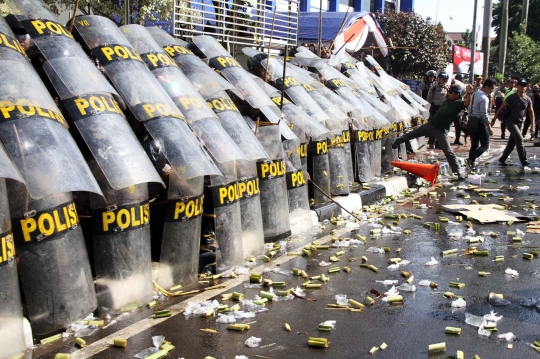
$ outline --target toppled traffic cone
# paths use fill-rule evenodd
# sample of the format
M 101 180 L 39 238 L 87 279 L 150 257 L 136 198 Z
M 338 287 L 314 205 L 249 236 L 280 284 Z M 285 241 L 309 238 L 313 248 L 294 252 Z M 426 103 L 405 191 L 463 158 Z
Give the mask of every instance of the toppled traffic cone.
M 390 163 L 394 166 L 411 173 L 426 180 L 431 182 L 431 186 L 433 186 L 437 178 L 439 171 L 440 166 L 440 162 L 434 165 L 415 163 L 403 162 L 393 161 Z

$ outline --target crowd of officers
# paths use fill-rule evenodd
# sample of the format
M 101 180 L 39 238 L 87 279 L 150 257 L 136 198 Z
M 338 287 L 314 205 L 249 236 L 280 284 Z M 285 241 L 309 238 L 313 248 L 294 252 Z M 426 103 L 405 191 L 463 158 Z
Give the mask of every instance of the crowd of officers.
M 529 164 L 524 147 L 524 142 L 529 130 L 531 140 L 538 138 L 539 126 L 535 120 L 540 114 L 540 83 L 532 84 L 525 79 L 518 80 L 510 78 L 498 85 L 493 79 L 484 79 L 480 76 L 476 76 L 473 84 L 466 86 L 463 82 L 463 75 L 458 73 L 450 80 L 450 74 L 443 70 L 437 74 L 435 70 L 430 70 L 425 75 L 425 79 L 418 85 L 417 94 L 430 103 L 430 118 L 441 121 L 441 117 L 447 117 L 442 121 L 449 124 L 453 122 L 455 133 L 454 145 L 464 145 L 460 141 L 462 134 L 466 145 L 468 135 L 471 139 L 471 148 L 466 162 L 471 170 L 476 170 L 475 160 L 489 148 L 490 139 L 493 134 L 492 128 L 498 119 L 501 124 L 501 139 L 506 139 L 506 131 L 510 132 L 505 150 L 499 159 L 500 166 L 507 166 L 506 160 L 515 147 L 521 164 L 525 166 Z M 457 100 L 452 95 L 457 92 L 461 95 L 457 97 L 464 100 L 469 96 L 468 100 L 453 119 L 449 118 L 450 113 L 436 115 L 443 105 Z M 429 148 L 441 148 L 451 164 L 455 155 L 451 148 L 443 148 L 435 136 L 429 135 Z M 490 122 L 488 115 L 494 111 L 494 115 Z

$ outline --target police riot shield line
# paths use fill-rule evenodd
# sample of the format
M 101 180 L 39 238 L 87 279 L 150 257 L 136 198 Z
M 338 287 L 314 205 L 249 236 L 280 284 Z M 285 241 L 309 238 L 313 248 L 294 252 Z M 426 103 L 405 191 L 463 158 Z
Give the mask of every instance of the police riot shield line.
M 205 98 L 209 107 L 215 112 L 221 121 L 221 125 L 246 156 L 250 162 L 238 165 L 238 192 L 241 211 L 242 232 L 244 256 L 250 256 L 262 254 L 264 247 L 264 234 L 261 215 L 259 187 L 255 162 L 268 158 L 268 156 L 238 111 L 236 106 L 229 96 L 226 91 L 230 91 L 243 98 L 236 88 L 213 70 L 187 48 L 187 43 L 174 38 L 160 28 L 150 27 L 148 31 L 165 51 L 176 63 L 193 85 Z
M 95 269 L 96 277 L 95 282 L 98 299 L 98 305 L 100 316 L 112 313 L 116 314 L 122 308 L 137 308 L 150 301 L 152 297 L 152 281 L 149 203 L 148 185 L 146 183 L 134 185 L 124 189 L 116 190 L 111 187 L 100 167 L 95 161 L 91 161 L 90 165 L 104 193 L 104 197 L 91 194 L 92 223 Z
M 193 244 L 199 242 L 201 220 L 199 215 L 188 224 L 179 224 L 178 218 L 186 218 L 175 204 L 188 201 L 193 198 L 202 198 L 202 187 L 199 192 L 187 186 L 181 186 L 177 183 L 180 179 L 185 181 L 201 179 L 206 175 L 220 175 L 220 171 L 204 151 L 200 142 L 185 122 L 184 116 L 175 105 L 151 72 L 147 68 L 144 61 L 122 34 L 115 24 L 105 18 L 94 16 L 84 16 L 77 19 L 75 28 L 80 40 L 103 67 L 109 78 L 126 103 L 136 121 L 143 124 L 149 134 L 143 136 L 148 155 L 162 176 L 167 179 L 171 188 L 175 186 L 186 191 L 183 195 L 177 191 L 168 201 L 165 225 L 160 262 L 164 263 L 164 273 L 158 277 L 158 283 L 181 283 L 185 285 L 191 284 L 195 281 L 196 273 L 189 270 L 196 264 L 188 263 L 199 256 L 199 246 Z M 117 204 L 118 208 L 134 205 L 133 198 L 119 195 L 124 202 Z M 190 248 L 179 257 L 177 253 L 166 249 L 172 247 Z M 138 197 L 145 188 L 135 188 L 131 195 Z M 135 231 L 149 231 L 147 226 Z M 149 203 L 143 203 L 138 205 L 144 208 Z M 179 268 L 170 268 L 172 263 Z M 149 277 L 140 275 L 140 279 Z M 179 277 L 187 274 L 187 278 Z M 188 209 L 193 210 L 193 204 Z
M 374 136 L 373 127 L 370 118 L 366 117 L 357 110 L 353 110 L 351 114 L 355 120 L 355 124 L 353 133 L 354 147 L 355 165 L 356 177 L 360 183 L 364 183 L 372 181 L 375 176 L 371 165 L 374 160 L 373 148 Z
M 64 327 L 85 316 L 96 308 L 96 298 L 86 249 L 78 221 L 71 191 L 87 191 L 102 194 L 100 189 L 75 142 L 69 133 L 66 122 L 48 91 L 16 42 L 12 32 L 3 26 L 5 40 L 0 45 L 0 101 L 1 105 L 0 138 L 26 184 L 10 182 L 7 189 L 9 198 L 14 237 L 19 253 L 19 273 L 27 302 L 29 315 L 34 331 L 39 334 L 45 334 Z M 83 300 L 74 300 L 82 295 Z
M 202 96 L 206 98 L 220 91 L 225 91 L 230 90 L 239 98 L 244 99 L 242 94 L 230 83 L 213 70 L 188 48 L 188 44 L 182 40 L 173 37 L 164 30 L 157 27 L 148 27 L 147 29 L 157 42 L 165 51 L 177 64 Z
M 146 64 L 149 69 L 187 119 L 188 123 L 198 136 L 212 157 L 223 176 L 211 178 L 211 196 L 206 197 L 213 205 L 212 209 L 215 216 L 214 225 L 214 231 L 221 255 L 217 265 L 218 271 L 224 271 L 243 262 L 242 228 L 238 188 L 237 163 L 248 161 L 246 157 L 221 125 L 218 117 L 174 62 L 146 29 L 139 25 L 121 26 L 120 30 Z M 246 141 L 258 142 L 252 134 Z M 251 134 L 245 133 L 246 137 Z
M 290 99 L 301 109 L 316 120 L 322 125 L 332 122 L 330 118 L 304 89 L 300 83 L 292 76 L 281 77 L 283 73 L 283 65 L 274 59 L 263 59 L 260 62 L 260 68 L 266 68 L 271 77 L 278 87 L 282 88 Z M 330 167 L 329 162 L 327 138 L 332 136 L 330 132 L 324 135 L 318 135 L 312 136 L 312 140 L 308 147 L 308 170 L 314 184 L 320 188 L 320 190 L 315 187 L 310 192 L 310 197 L 314 199 L 316 204 L 324 203 L 329 200 L 324 194 L 330 195 L 332 186 L 330 181 L 329 170 Z M 254 56 L 251 60 L 257 60 Z M 308 129 L 303 129 L 307 133 Z
M 119 96 L 68 32 L 63 35 L 46 34 L 32 37 L 40 53 L 46 61 L 43 65 L 43 69 L 64 105 L 68 118 L 74 121 L 95 159 L 91 161 L 94 175 L 98 180 L 105 197 L 91 195 L 94 256 L 96 272 L 96 285 L 100 315 L 119 309 L 130 303 L 135 303 L 139 306 L 148 301 L 152 296 L 149 220 L 147 182 L 163 183 L 126 120 L 116 100 Z M 39 29 L 35 21 L 29 22 L 20 15 L 18 21 L 30 33 Z M 138 190 L 135 197 L 126 194 L 133 193 L 136 186 Z M 48 19 L 53 19 L 52 13 Z
M 15 167 L 11 162 L 3 146 L 0 141 L 0 298 L 2 298 L 2 304 L 0 307 L 0 318 L 2 318 L 2 324 L 0 327 L 0 345 L 3 349 L 3 355 L 9 358 L 18 354 L 25 350 L 23 329 L 23 313 L 19 288 L 17 264 L 15 257 L 15 245 L 10 214 L 6 185 L 6 179 L 24 183 L 22 178 Z M 0 22 L 0 30 L 4 35 L 5 33 L 1 26 L 2 22 Z

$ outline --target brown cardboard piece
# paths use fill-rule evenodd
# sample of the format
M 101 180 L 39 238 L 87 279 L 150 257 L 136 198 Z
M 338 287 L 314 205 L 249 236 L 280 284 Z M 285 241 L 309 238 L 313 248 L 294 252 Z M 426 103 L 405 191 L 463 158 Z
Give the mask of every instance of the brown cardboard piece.
M 444 210 L 454 213 L 459 213 L 465 216 L 473 218 L 479 222 L 484 224 L 485 223 L 508 222 L 508 221 L 521 222 L 528 220 L 526 216 L 516 212 L 504 210 L 504 207 L 494 204 L 481 205 L 477 204 L 459 204 L 455 205 L 447 205 L 443 206 Z

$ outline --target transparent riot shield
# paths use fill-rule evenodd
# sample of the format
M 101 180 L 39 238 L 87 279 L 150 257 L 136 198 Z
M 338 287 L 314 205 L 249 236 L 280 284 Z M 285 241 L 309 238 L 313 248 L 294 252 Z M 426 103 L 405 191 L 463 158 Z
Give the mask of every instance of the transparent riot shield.
M 187 125 L 183 122 L 185 118 L 160 84 L 149 70 L 143 60 L 111 20 L 97 16 L 80 16 L 75 24 L 74 32 L 77 38 L 92 55 L 103 67 L 107 75 L 128 106 L 134 116 L 138 121 L 143 122 L 150 135 L 165 147 L 161 153 L 164 153 L 171 170 L 176 171 L 181 178 L 192 178 L 205 175 L 220 175 L 219 170 L 204 151 L 197 139 Z
M 236 89 L 240 91 L 245 100 L 254 108 L 259 108 L 267 106 L 272 106 L 272 102 L 268 97 L 264 95 L 264 91 L 251 77 L 231 55 L 219 44 L 215 38 L 203 35 L 193 37 L 193 42 L 206 56 L 209 60 L 210 65 L 219 71 L 230 83 L 234 85 Z
M 189 179 L 182 179 L 174 172 L 169 177 L 167 206 L 166 211 L 157 283 L 165 289 L 177 285 L 189 286 L 197 281 L 199 256 L 201 229 L 201 222 L 203 211 L 203 203 L 204 199 L 203 190 L 204 178 L 200 177 Z
M 373 132 L 370 120 L 364 117 L 360 113 L 355 117 L 354 136 L 355 160 L 356 164 L 355 168 L 356 178 L 359 182 L 364 183 L 372 181 L 374 177 L 371 164 L 372 160 L 372 152 Z
M 208 106 L 219 118 L 222 126 L 244 154 L 249 161 L 255 161 L 269 159 L 268 155 L 255 136 L 252 131 L 246 123 L 235 104 L 231 99 L 226 92 L 222 91 L 217 93 L 205 99 Z
M 179 39 L 174 38 L 161 28 L 153 27 L 147 27 L 148 32 L 152 35 L 157 42 L 182 70 L 192 83 L 200 94 L 205 98 L 211 96 L 220 91 L 232 90 L 239 98 L 243 99 L 242 94 L 230 83 L 218 74 L 192 52 L 187 47 L 187 43 Z
M 260 198 L 264 232 L 265 242 L 273 242 L 287 237 L 291 235 L 291 231 L 289 219 L 289 212 L 283 148 L 281 142 L 280 126 L 272 125 L 257 126 L 251 119 L 246 118 L 246 122 L 255 132 L 257 138 L 269 156 L 270 160 L 256 162 L 260 191 Z
M 348 195 L 350 191 L 347 165 L 351 163 L 346 161 L 343 138 L 342 130 L 341 128 L 333 131 L 334 137 L 329 141 L 328 148 L 330 171 L 331 195 Z
M 19 288 L 17 265 L 15 258 L 15 249 L 6 185 L 6 178 L 14 179 L 22 183 L 22 179 L 13 165 L 9 160 L 1 144 L 0 145 L 0 298 L 2 298 L 2 304 L 0 307 L 0 316 L 2 319 L 2 325 L 0 325 L 0 344 L 3 348 L 3 354 L 7 357 L 11 357 L 24 351 L 25 347 L 24 343 L 23 324 L 23 313 Z
M 75 56 L 67 57 L 53 58 L 46 62 L 43 67 L 58 95 L 62 99 L 64 107 L 78 129 L 111 186 L 115 189 L 121 189 L 136 184 L 151 182 L 163 183 L 155 170 L 125 118 L 116 99 L 119 95 L 115 91 L 84 53 L 78 44 L 67 38 L 49 38 L 37 41 L 43 54 L 53 57 L 64 50 Z
M 9 205 L 14 224 L 13 231 L 17 252 L 21 254 L 18 258 L 19 273 L 27 304 L 31 324 L 34 332 L 41 335 L 64 328 L 88 315 L 96 309 L 97 305 L 96 295 L 86 247 L 77 212 L 71 193 L 59 193 L 36 200 L 31 199 L 23 184 L 9 182 L 8 187 Z
M 215 217 L 214 222 L 214 230 L 220 253 L 220 256 L 217 262 L 217 271 L 222 272 L 242 264 L 244 259 L 242 231 L 241 212 L 238 193 L 237 171 L 235 161 L 233 161 L 219 164 L 220 169 L 224 176 L 211 178 L 211 189 L 210 187 L 212 205 Z
M 39 77 L 28 61 L 14 51 L 7 51 L 0 47 L 0 100 L 2 111 L 0 111 L 0 137 L 15 165 L 27 183 L 29 193 L 34 198 L 41 198 L 57 193 L 77 191 L 101 192 L 74 140 L 69 133 L 66 123 L 57 106 Z
M 314 184 L 311 194 L 316 204 L 324 203 L 329 201 L 327 196 L 331 196 L 330 168 L 328 152 L 328 141 L 326 137 L 320 137 L 318 138 L 313 138 L 308 147 L 308 172 Z
M 265 90 L 267 94 L 277 106 L 280 106 L 283 114 L 288 123 L 303 130 L 302 132 L 311 137 L 321 137 L 326 135 L 330 135 L 330 130 L 322 124 L 317 121 L 312 117 L 285 97 L 282 98 L 280 91 L 268 84 L 265 84 Z
M 0 307 L 0 316 L 2 319 L 2 324 L 0 327 L 0 343 L 4 349 L 2 354 L 9 358 L 24 351 L 23 317 L 23 313 L 19 288 L 17 265 L 15 258 L 15 249 L 11 225 L 5 179 L 0 177 L 0 216 L 2 216 L 0 223 L 0 241 L 2 246 L 0 250 L 0 298 L 2 298 L 2 304 Z
M 286 156 L 285 166 L 290 220 L 292 234 L 298 234 L 302 233 L 304 234 L 311 233 L 312 227 L 312 222 L 309 202 L 307 181 L 306 174 L 303 170 L 301 159 L 297 149 L 301 140 L 286 140 L 282 142 L 284 152 Z M 303 134 L 295 131 L 298 137 L 303 137 Z
M 100 315 L 121 312 L 123 308 L 137 308 L 150 301 L 152 296 L 152 276 L 150 242 L 150 218 L 148 190 L 148 184 L 134 185 L 125 189 L 115 190 L 111 187 L 96 162 L 91 161 L 90 165 L 96 178 L 101 186 L 104 196 L 91 195 L 92 223 L 96 280 L 95 281 Z
M 264 251 L 264 233 L 259 180 L 257 176 L 257 171 L 256 162 L 246 162 L 238 165 L 238 194 L 241 212 L 242 234 L 244 257 L 256 256 L 261 255 Z

